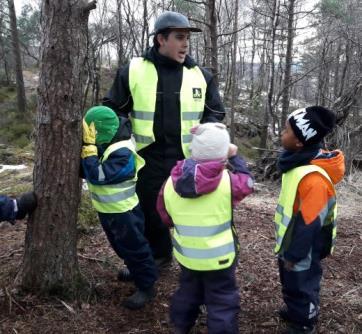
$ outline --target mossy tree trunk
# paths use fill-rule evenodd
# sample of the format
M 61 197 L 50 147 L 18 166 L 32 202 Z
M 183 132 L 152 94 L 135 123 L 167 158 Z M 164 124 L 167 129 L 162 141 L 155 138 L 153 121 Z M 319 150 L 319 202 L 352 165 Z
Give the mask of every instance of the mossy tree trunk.
M 10 23 L 12 49 L 13 51 L 15 66 L 16 81 L 17 91 L 17 99 L 18 111 L 25 114 L 26 108 L 26 99 L 24 82 L 22 68 L 22 64 L 20 46 L 19 37 L 17 27 L 17 21 L 15 9 L 13 0 L 8 0 L 8 4 Z
M 41 18 L 42 36 L 40 79 L 38 91 L 38 104 L 36 130 L 37 132 L 36 141 L 34 175 L 34 187 L 38 200 L 38 207 L 27 224 L 24 258 L 20 274 L 22 288 L 35 292 L 67 294 L 76 290 L 80 275 L 78 267 L 76 244 L 77 240 L 76 225 L 80 192 L 79 171 L 81 140 L 82 99 L 87 30 L 89 11 L 97 6 L 95 1 L 90 2 L 83 0 L 42 0 L 42 14 Z

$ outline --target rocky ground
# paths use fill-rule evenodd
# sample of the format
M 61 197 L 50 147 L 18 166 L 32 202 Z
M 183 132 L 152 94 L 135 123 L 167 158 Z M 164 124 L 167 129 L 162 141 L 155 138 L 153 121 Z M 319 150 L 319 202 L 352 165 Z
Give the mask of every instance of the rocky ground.
M 26 223 L 22 221 L 13 226 L 7 223 L 0 223 L 0 333 L 140 333 L 154 334 L 171 333 L 168 320 L 169 299 L 177 285 L 178 268 L 176 263 L 162 273 L 157 289 L 158 295 L 154 302 L 141 311 L 129 311 L 120 306 L 121 300 L 133 292 L 132 284 L 118 282 L 116 278 L 117 270 L 122 264 L 109 247 L 102 230 L 98 227 L 85 234 L 81 234 L 78 245 L 78 251 L 81 270 L 90 287 L 89 294 L 81 300 L 73 301 L 63 300 L 57 297 L 42 298 L 17 292 L 14 286 L 14 279 L 21 264 Z M 275 313 L 282 304 L 276 263 L 273 253 L 274 234 L 272 221 L 278 190 L 278 185 L 258 184 L 256 193 L 245 200 L 235 211 L 235 219 L 241 246 L 237 276 L 241 294 L 240 333 L 279 333 L 284 325 Z M 361 271 L 362 255 L 361 195 L 359 191 L 361 182 L 360 174 L 345 181 L 339 188 L 340 208 L 338 240 L 334 256 L 327 259 L 324 263 L 324 276 L 321 295 L 321 317 L 318 326 L 318 333 L 362 333 L 362 275 Z M 205 318 L 201 317 L 193 333 L 206 333 Z M 25 174 L 23 170 L 12 173 Z M 0 172 L 0 181 L 4 178 Z

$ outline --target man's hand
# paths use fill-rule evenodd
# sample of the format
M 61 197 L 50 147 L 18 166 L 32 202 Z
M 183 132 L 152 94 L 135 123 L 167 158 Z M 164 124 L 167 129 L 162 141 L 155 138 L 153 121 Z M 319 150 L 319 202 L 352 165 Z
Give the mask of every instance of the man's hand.
M 88 125 L 84 119 L 83 120 L 83 144 L 86 144 L 95 145 L 96 141 L 96 131 L 95 126 L 93 122 L 88 126 Z
M 294 267 L 295 263 L 292 262 L 284 259 L 283 262 L 284 260 L 284 266 L 285 270 L 289 271 L 293 271 L 292 270 Z

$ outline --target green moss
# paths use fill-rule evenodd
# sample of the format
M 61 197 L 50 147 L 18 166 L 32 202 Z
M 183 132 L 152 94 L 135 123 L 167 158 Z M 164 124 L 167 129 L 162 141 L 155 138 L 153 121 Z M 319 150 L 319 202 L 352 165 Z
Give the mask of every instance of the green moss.
M 31 140 L 31 137 L 34 130 L 34 126 L 32 118 L 28 113 L 25 115 L 20 115 L 12 110 L 1 111 L 2 122 L 0 130 L 0 142 L 22 148 L 28 146 Z
M 91 202 L 90 195 L 88 191 L 83 191 L 82 193 L 80 207 L 79 206 L 78 216 L 77 229 L 82 233 L 87 233 L 100 223 L 99 222 L 98 216 L 96 211 L 93 207 Z
M 16 88 L 13 86 L 6 86 L 4 87 L 0 87 L 0 103 L 1 103 L 9 101 L 15 101 L 16 97 Z
M 36 96 L 34 94 L 27 98 L 27 113 L 19 113 L 17 108 L 16 99 L 16 88 L 12 86 L 0 87 L 0 143 L 22 148 L 28 146 L 31 141 L 32 134 L 34 130 L 36 103 Z

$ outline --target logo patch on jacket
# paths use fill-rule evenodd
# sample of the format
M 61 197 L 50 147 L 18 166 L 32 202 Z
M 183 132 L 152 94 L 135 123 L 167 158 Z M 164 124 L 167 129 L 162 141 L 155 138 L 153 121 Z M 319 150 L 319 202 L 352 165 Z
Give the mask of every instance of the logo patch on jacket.
M 202 92 L 201 88 L 192 88 L 193 96 L 193 98 L 201 99 L 202 97 Z

